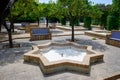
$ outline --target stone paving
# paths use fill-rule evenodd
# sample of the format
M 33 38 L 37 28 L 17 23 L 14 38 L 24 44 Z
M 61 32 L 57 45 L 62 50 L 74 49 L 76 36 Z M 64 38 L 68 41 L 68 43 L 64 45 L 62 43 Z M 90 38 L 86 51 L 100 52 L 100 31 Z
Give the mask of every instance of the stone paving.
M 94 50 L 99 51 L 104 53 L 104 62 L 92 65 L 91 66 L 91 70 L 90 74 L 86 74 L 71 72 L 62 72 L 54 74 L 48 75 L 43 75 L 39 66 L 38 65 L 25 63 L 23 60 L 23 54 L 31 50 L 31 46 L 34 45 L 41 44 L 52 41 L 61 42 L 65 42 L 66 40 L 71 38 L 71 36 L 65 36 L 57 37 L 53 37 L 52 40 L 33 41 L 30 42 L 29 39 L 20 39 L 14 40 L 14 42 L 22 44 L 22 46 L 21 48 L 7 49 L 0 49 L 0 80 L 99 80 L 99 79 L 109 75 L 116 72 L 120 72 L 120 48 L 114 47 L 115 46 L 106 45 L 104 40 L 96 39 L 98 40 L 92 40 L 92 37 L 87 36 L 83 35 L 77 35 L 74 37 L 80 40 L 76 42 L 83 45 L 92 45 Z

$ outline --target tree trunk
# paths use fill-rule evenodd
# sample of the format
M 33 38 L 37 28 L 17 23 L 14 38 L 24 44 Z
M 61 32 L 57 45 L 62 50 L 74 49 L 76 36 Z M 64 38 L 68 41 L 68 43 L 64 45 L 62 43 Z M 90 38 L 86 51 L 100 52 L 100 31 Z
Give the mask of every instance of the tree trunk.
M 0 22 L 0 34 L 1 32 L 2 24 Z
M 72 25 L 72 37 L 71 41 L 75 42 L 74 41 L 74 25 Z
M 38 22 L 38 27 L 39 25 L 39 18 L 37 18 Z
M 103 23 L 100 28 L 100 29 L 104 30 L 105 26 Z
M 12 36 L 11 25 L 9 29 L 8 27 L 5 21 L 4 21 L 3 25 L 4 25 L 8 33 L 9 43 L 9 47 L 12 48 L 13 48 Z
M 12 30 L 13 33 L 14 31 L 14 22 L 10 22 L 10 26 Z
M 75 42 L 74 41 L 74 21 L 73 20 L 71 21 L 70 22 L 72 29 L 71 41 Z
M 48 29 L 48 18 L 46 18 L 46 26 Z
M 9 43 L 9 47 L 12 48 L 13 48 L 12 36 L 12 32 L 10 28 L 8 31 Z

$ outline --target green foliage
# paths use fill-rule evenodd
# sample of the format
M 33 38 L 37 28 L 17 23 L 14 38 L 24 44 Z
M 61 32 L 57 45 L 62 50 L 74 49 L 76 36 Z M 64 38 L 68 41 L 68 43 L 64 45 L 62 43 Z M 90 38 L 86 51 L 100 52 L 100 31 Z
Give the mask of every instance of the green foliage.
M 51 10 L 51 5 L 49 4 L 42 3 L 44 4 L 42 4 L 43 8 L 42 13 L 45 13 L 41 15 L 45 17 L 49 17 L 51 13 L 50 14 Z
M 101 29 L 104 29 L 106 27 L 107 21 L 107 17 L 109 14 L 111 10 L 111 7 L 113 6 L 109 5 L 101 4 L 97 4 L 93 6 L 93 11 L 94 9 L 93 14 L 93 16 L 92 19 L 93 17 L 92 24 L 98 25 L 99 23 L 101 25 Z
M 113 12 L 116 11 L 120 14 L 120 0 L 112 0 L 113 2 L 112 6 L 112 10 Z
M 91 27 L 91 17 L 85 17 L 84 20 L 84 27 L 88 28 L 88 30 L 89 30 L 93 29 Z
M 36 18 L 28 15 L 28 16 L 21 17 L 17 19 L 17 22 L 35 22 L 36 20 Z
M 70 21 L 70 25 L 72 28 L 72 33 L 71 40 L 74 41 L 74 26 L 76 23 L 78 19 L 80 19 L 81 16 L 85 16 L 90 14 L 89 5 L 90 7 L 88 0 L 71 0 L 73 1 L 69 0 L 58 0 L 57 3 L 57 4 L 59 8 L 57 9 L 59 9 L 59 13 L 62 13 L 60 14 L 64 16 Z
M 53 18 L 59 18 L 58 10 L 60 9 L 57 9 L 57 5 L 53 2 L 51 1 L 47 4 L 44 3 L 40 5 L 42 5 L 42 14 L 43 12 L 42 16 L 45 17 L 46 17 L 46 27 L 48 27 L 48 20 L 53 19 L 51 18 L 55 19 Z
M 61 18 L 60 22 L 61 22 L 62 25 L 66 25 L 66 18 Z
M 108 14 L 106 11 L 102 13 L 104 14 L 101 16 L 100 23 L 101 26 L 106 26 L 107 22 L 107 18 Z
M 57 6 L 54 2 L 51 1 L 47 4 L 44 3 L 40 5 L 42 5 L 42 14 L 43 12 L 42 16 L 48 18 L 59 18 L 60 16 L 59 17 Z
M 119 20 L 118 23 L 119 21 L 119 30 L 120 30 L 120 16 L 118 20 Z
M 97 5 L 93 5 L 95 6 L 91 6 L 93 7 L 89 10 L 91 10 L 90 15 L 90 16 L 87 17 L 93 17 L 91 18 L 96 19 L 100 18 L 103 13 L 99 8 L 99 6 Z
M 100 9 L 103 13 L 101 17 L 100 20 L 101 29 L 102 29 L 106 28 L 107 22 L 107 17 L 109 14 L 111 10 L 111 5 L 107 5 L 104 4 L 100 5 L 99 6 Z
M 87 13 L 88 9 L 87 10 L 88 6 L 85 0 L 73 0 L 75 1 L 67 0 L 58 0 L 58 7 L 59 5 L 61 15 L 67 16 L 66 17 L 70 20 L 74 18 L 75 19 L 81 18 L 79 17 L 87 14 L 89 13 Z
M 80 21 L 78 18 L 75 22 L 75 26 L 79 26 L 80 24 L 79 25 Z
M 21 20 L 23 17 L 25 20 L 25 16 L 26 17 L 31 13 L 29 12 L 33 11 L 33 7 L 34 7 L 35 0 L 17 0 L 17 2 L 13 5 L 10 13 L 8 17 L 8 20 L 13 22 L 20 18 L 21 16 Z
M 51 18 L 49 18 L 49 22 L 51 23 L 55 23 L 59 20 L 57 18 L 53 17 Z
M 100 24 L 100 20 L 98 19 L 93 19 L 92 22 L 93 25 L 99 25 Z
M 118 18 L 114 15 L 109 15 L 107 19 L 107 29 L 110 30 L 118 30 L 119 28 L 119 22 Z
M 113 0 L 112 8 L 111 13 L 111 15 L 115 16 L 116 20 L 115 18 L 116 22 L 113 24 L 117 25 L 115 27 L 115 29 L 119 29 L 120 27 L 120 0 Z
M 84 16 L 80 17 L 79 21 L 80 19 L 80 22 L 84 22 L 84 17 L 82 17 Z
M 92 40 L 97 40 L 96 37 L 93 37 Z
M 89 18 L 87 22 L 85 18 L 85 26 L 89 28 L 88 29 L 92 30 L 91 29 L 93 28 L 89 25 L 91 25 L 91 23 L 95 25 L 98 25 L 100 22 L 100 17 L 102 16 L 103 12 L 99 9 L 98 5 L 93 5 L 89 7 L 89 15 L 85 16 L 86 17 L 91 17 L 92 19 L 92 21 L 89 21 Z M 87 24 L 88 24 L 88 25 L 87 26 Z

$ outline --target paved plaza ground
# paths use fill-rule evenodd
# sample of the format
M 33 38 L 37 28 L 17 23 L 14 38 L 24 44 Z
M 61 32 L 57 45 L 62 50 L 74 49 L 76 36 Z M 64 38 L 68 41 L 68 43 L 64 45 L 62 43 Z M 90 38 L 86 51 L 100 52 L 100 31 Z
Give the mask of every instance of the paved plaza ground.
M 84 31 L 75 31 L 75 39 L 77 39 L 79 40 L 75 42 L 81 45 L 89 45 L 93 46 L 93 49 L 97 51 L 102 52 L 104 55 L 104 62 L 99 63 L 92 65 L 91 66 L 91 70 L 89 74 L 85 74 L 73 72 L 72 71 L 70 72 L 64 71 L 66 72 L 61 72 L 53 74 L 48 75 L 44 75 L 41 70 L 39 66 L 38 65 L 24 62 L 23 58 L 23 54 L 31 50 L 32 50 L 32 45 L 36 45 L 45 43 L 50 42 L 58 42 L 63 43 L 61 42 L 66 42 L 66 40 L 71 39 L 71 31 L 66 31 L 66 32 L 59 30 L 52 30 L 52 40 L 47 40 L 33 41 L 29 41 L 29 34 L 26 33 L 22 34 L 15 35 L 13 36 L 14 40 L 14 43 L 20 43 L 21 45 L 21 47 L 20 48 L 6 49 L 2 49 L 1 47 L 3 44 L 1 41 L 0 46 L 0 80 L 100 80 L 105 77 L 115 73 L 118 72 L 120 73 L 120 48 L 108 45 L 105 44 L 105 40 L 99 39 L 96 40 L 92 40 L 93 37 L 88 36 L 84 35 Z M 6 40 L 6 36 L 4 39 L 2 37 L 0 40 Z M 23 38 L 21 39 L 14 39 L 16 38 Z
M 107 45 L 105 44 L 105 40 L 98 39 L 96 40 L 92 40 L 92 37 L 87 36 L 83 35 L 77 35 L 74 37 L 80 40 L 80 41 L 76 42 L 83 45 L 92 45 L 94 50 L 99 51 L 103 53 L 104 53 L 104 62 L 91 65 L 91 69 L 90 74 L 86 74 L 71 72 L 62 72 L 50 75 L 43 75 L 39 66 L 34 64 L 25 63 L 23 60 L 23 54 L 31 50 L 31 46 L 33 45 L 42 44 L 48 42 L 54 41 L 59 42 L 63 42 L 67 40 L 65 39 L 69 39 L 72 37 L 68 36 L 53 37 L 52 40 L 33 41 L 30 42 L 29 39 L 18 39 L 13 41 L 22 44 L 22 46 L 21 48 L 7 49 L 1 49 L 0 52 L 0 80 L 99 80 L 99 79 L 109 75 L 113 73 L 120 72 L 120 48 L 115 47 L 113 46 Z

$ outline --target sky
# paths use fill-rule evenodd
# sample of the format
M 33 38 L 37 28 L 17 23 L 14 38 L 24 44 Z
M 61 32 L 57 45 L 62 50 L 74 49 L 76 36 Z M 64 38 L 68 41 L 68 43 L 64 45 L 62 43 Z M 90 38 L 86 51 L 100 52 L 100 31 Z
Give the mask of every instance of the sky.
M 98 4 L 102 3 L 100 4 L 107 4 L 105 5 L 110 4 L 112 4 L 112 0 L 88 0 L 91 1 L 95 4 L 100 3 Z M 43 3 L 43 2 L 48 3 L 50 1 L 48 0 L 38 0 Z M 52 0 L 55 1 L 57 0 Z
M 88 0 L 94 2 L 95 4 L 100 3 L 98 4 L 102 3 L 100 4 L 107 4 L 105 5 L 110 4 L 112 4 L 112 0 Z

